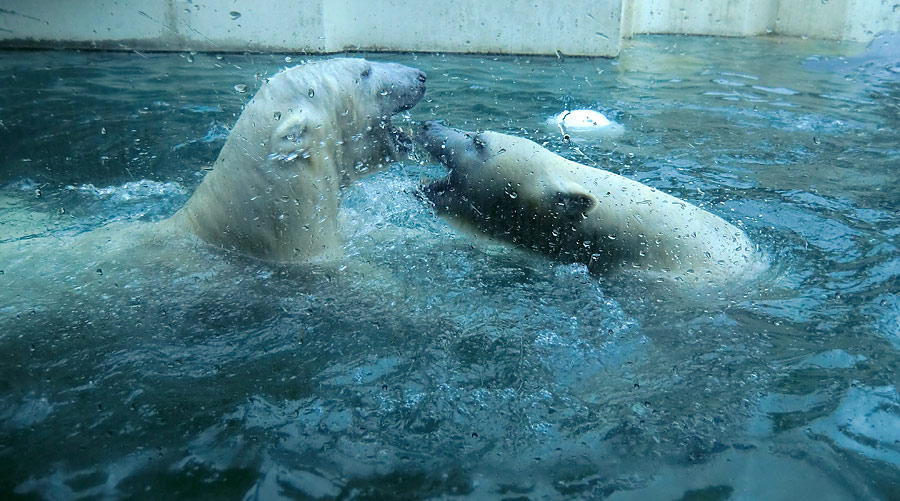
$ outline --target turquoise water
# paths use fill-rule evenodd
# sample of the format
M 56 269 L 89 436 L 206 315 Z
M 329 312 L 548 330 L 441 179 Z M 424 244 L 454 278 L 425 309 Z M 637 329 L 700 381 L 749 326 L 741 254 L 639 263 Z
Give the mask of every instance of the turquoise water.
M 796 40 L 644 37 L 631 41 L 618 60 L 601 59 L 390 54 L 369 56 L 415 66 L 429 73 L 427 98 L 396 122 L 408 128 L 435 117 L 457 127 L 490 129 L 527 136 L 568 158 L 610 170 L 689 200 L 743 227 L 772 261 L 770 271 L 736 291 L 698 298 L 669 285 L 591 275 L 580 265 L 562 264 L 461 232 L 436 216 L 415 192 L 422 179 L 443 175 L 442 167 L 422 154 L 361 182 L 347 193 L 342 213 L 346 244 L 342 261 L 306 266 L 275 266 L 200 247 L 178 249 L 185 257 L 170 259 L 132 250 L 115 263 L 86 243 L 96 229 L 161 219 L 177 210 L 196 187 L 261 78 L 301 59 L 286 56 L 48 52 L 5 52 L 0 59 L 0 377 L 0 493 L 28 498 L 373 498 L 900 499 L 900 249 L 900 183 L 900 86 L 896 60 L 840 58 L 863 51 L 864 46 Z M 583 107 L 598 109 L 625 126 L 623 137 L 564 140 L 543 122 L 558 111 Z

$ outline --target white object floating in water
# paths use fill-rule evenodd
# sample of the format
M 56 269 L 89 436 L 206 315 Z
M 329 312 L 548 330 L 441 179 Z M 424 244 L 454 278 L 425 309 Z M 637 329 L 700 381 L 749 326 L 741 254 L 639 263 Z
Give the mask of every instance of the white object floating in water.
M 610 120 L 603 114 L 593 110 L 580 109 L 565 111 L 551 117 L 547 122 L 552 126 L 559 129 L 563 135 L 597 134 L 608 135 L 617 135 L 623 131 L 623 127 L 619 124 Z

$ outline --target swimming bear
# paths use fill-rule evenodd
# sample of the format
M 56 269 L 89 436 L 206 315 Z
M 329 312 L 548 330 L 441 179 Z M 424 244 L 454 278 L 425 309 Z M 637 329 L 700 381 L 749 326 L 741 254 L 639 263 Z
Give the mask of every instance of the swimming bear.
M 692 204 L 630 179 L 568 160 L 527 139 L 494 132 L 471 132 L 453 129 L 432 121 L 425 123 L 420 139 L 426 149 L 450 169 L 448 176 L 425 185 L 422 191 L 439 212 L 452 216 L 493 237 L 568 261 L 585 263 L 593 271 L 607 273 L 625 270 L 638 270 L 665 278 L 702 283 L 716 283 L 746 276 L 759 270 L 761 262 L 758 250 L 743 231 L 723 219 Z

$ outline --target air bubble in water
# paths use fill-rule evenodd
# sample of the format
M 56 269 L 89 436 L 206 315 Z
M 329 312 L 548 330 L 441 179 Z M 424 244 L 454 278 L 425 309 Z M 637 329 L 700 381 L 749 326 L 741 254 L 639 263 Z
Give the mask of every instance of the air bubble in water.
M 308 91 L 308 96 L 311 98 L 313 98 L 315 94 L 315 92 L 313 88 L 309 88 Z
M 282 115 L 283 114 L 279 111 L 275 111 L 273 117 L 274 115 L 274 120 L 278 121 L 279 120 L 281 119 Z
M 292 62 L 292 57 L 290 56 L 285 56 L 284 60 L 287 64 L 288 63 Z
M 234 90 L 239 93 L 243 93 L 247 92 L 247 85 L 243 84 L 238 84 L 234 86 Z
M 240 12 L 236 11 L 230 11 L 229 14 L 232 20 L 236 20 L 242 16 L 242 15 Z

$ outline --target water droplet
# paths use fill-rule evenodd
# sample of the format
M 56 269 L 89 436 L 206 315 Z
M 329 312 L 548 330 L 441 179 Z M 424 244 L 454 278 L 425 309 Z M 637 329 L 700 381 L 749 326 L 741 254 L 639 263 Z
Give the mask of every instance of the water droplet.
M 103 274 L 103 272 L 101 268 L 97 268 L 96 271 L 97 274 L 102 276 Z
M 315 93 L 314 89 L 310 87 L 308 90 L 308 94 L 309 98 L 313 98 L 315 94 Z
M 35 196 L 36 198 L 40 198 L 42 195 L 42 193 L 40 189 L 35 189 Z
M 243 84 L 238 84 L 234 86 L 234 90 L 239 93 L 243 93 L 247 92 L 247 85 Z
M 275 111 L 273 116 L 275 121 L 281 120 L 282 114 L 280 111 Z
M 242 16 L 242 15 L 240 12 L 236 11 L 230 11 L 229 14 L 232 20 L 236 20 Z
M 287 64 L 288 63 L 292 62 L 292 57 L 290 56 L 285 56 L 284 60 Z
M 103 135 L 107 134 L 107 131 L 105 127 L 102 127 L 100 132 L 101 132 L 102 136 Z
M 512 191 L 510 191 L 509 194 L 510 198 L 515 199 L 519 196 L 518 195 L 516 192 Z
M 186 59 L 189 63 L 193 63 L 195 59 L 194 60 L 194 56 L 191 52 L 186 55 Z
M 815 137 L 813 138 L 814 144 L 818 145 L 821 144 L 821 140 L 817 137 Z

